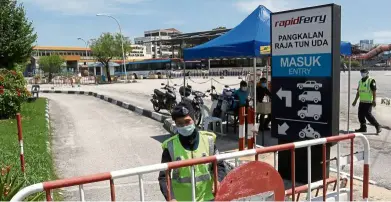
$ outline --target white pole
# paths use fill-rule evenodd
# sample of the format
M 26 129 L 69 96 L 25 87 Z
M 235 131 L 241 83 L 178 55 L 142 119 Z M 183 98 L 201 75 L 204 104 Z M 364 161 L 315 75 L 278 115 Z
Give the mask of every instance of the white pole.
M 253 86 L 254 84 L 253 88 L 254 92 L 253 94 L 254 94 L 253 100 L 254 120 L 254 127 L 256 124 L 257 117 L 256 108 L 257 103 L 256 94 L 256 87 L 257 87 L 256 85 L 257 81 L 256 68 L 257 64 L 256 61 L 256 57 L 254 57 L 253 60 L 253 65 L 254 77 Z M 256 135 L 252 137 L 254 137 L 254 145 L 256 145 Z M 256 146 L 255 147 L 256 149 Z
M 348 104 L 347 121 L 347 133 L 350 133 L 350 128 L 349 130 L 350 124 L 350 101 L 351 95 L 350 97 L 351 86 L 350 88 L 351 80 L 351 57 L 349 57 L 348 75 Z
M 82 38 L 78 38 L 78 40 L 82 40 L 85 44 L 86 47 L 85 52 L 86 62 L 88 73 L 88 78 L 89 76 L 89 67 L 87 63 L 88 51 L 87 53 L 88 46 L 88 42 L 86 41 Z M 78 71 L 79 73 L 79 68 Z
M 119 28 L 119 29 L 121 36 L 121 40 L 122 38 L 121 43 L 122 50 L 123 60 L 123 65 L 125 76 L 126 77 L 125 81 L 127 81 L 127 77 L 126 64 L 125 58 L 124 45 L 124 38 L 122 34 L 122 30 L 119 22 L 116 18 L 110 15 L 104 14 L 97 14 L 97 16 L 104 16 L 109 17 L 115 20 Z

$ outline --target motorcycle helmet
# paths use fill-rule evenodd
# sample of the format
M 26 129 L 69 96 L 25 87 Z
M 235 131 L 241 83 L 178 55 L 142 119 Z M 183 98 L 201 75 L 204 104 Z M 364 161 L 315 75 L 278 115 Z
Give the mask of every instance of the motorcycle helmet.
M 179 88 L 179 91 L 180 95 L 186 97 L 190 96 L 192 91 L 191 88 L 182 86 Z

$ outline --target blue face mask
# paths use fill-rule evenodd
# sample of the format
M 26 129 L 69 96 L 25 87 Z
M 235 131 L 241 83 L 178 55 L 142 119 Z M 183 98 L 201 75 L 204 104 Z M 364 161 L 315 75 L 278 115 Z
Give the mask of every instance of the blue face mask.
M 262 83 L 261 86 L 265 88 L 267 87 L 266 83 Z
M 189 136 L 194 132 L 195 128 L 194 122 L 193 124 L 187 125 L 189 126 L 179 127 L 177 129 L 178 133 L 183 136 Z

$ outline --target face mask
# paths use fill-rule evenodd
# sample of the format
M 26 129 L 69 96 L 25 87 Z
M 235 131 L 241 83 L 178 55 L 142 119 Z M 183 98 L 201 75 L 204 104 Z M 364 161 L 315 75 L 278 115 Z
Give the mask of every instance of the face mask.
M 364 78 L 367 76 L 367 73 L 361 73 L 361 77 Z
M 193 132 L 195 130 L 195 126 L 194 123 L 187 126 L 181 127 L 179 127 L 177 129 L 178 133 L 183 136 L 190 136 Z
M 261 83 L 262 87 L 266 88 L 267 84 L 266 86 L 266 83 L 262 83 L 262 85 Z
M 247 87 L 242 87 L 241 90 L 243 91 L 247 91 Z

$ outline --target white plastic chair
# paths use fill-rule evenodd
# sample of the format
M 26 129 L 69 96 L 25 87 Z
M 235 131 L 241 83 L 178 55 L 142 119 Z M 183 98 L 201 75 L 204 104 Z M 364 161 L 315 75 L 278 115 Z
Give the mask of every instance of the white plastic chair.
M 219 123 L 220 127 L 220 131 L 219 131 L 222 136 L 224 136 L 225 135 L 223 129 L 222 119 L 218 117 L 214 117 L 213 118 L 212 113 L 206 106 L 202 106 L 201 112 L 202 114 L 203 119 L 202 122 L 203 130 L 208 131 L 208 127 L 210 123 L 213 123 L 213 125 L 212 129 L 215 134 L 216 132 L 216 124 Z

